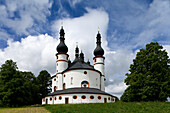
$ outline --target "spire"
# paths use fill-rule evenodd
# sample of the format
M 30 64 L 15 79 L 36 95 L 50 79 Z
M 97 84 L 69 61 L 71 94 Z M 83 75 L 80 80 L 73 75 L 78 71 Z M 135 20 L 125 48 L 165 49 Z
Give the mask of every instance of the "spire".
M 90 62 L 88 58 L 87 64 L 91 65 L 90 64 Z
M 69 67 L 71 65 L 71 61 L 69 57 L 68 64 Z
M 82 51 L 81 50 L 80 57 L 80 61 L 83 62 L 84 62 L 84 55 Z
M 74 62 L 79 60 L 79 53 L 78 42 L 76 42 L 75 54 L 75 58 Z
M 65 41 L 64 35 L 65 35 L 64 31 L 63 26 L 61 26 L 60 33 L 60 42 L 58 46 L 57 45 L 57 49 L 58 53 L 67 53 L 68 52 L 68 48 L 65 44 L 64 39 Z
M 94 51 L 94 55 L 97 56 L 103 56 L 104 55 L 104 51 L 102 47 L 101 46 L 101 36 L 98 30 L 97 38 L 96 36 L 97 40 L 97 43 L 96 41 L 97 46 Z

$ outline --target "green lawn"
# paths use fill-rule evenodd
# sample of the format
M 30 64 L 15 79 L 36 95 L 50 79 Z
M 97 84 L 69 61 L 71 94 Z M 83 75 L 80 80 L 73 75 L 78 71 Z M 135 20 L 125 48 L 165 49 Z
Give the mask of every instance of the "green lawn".
M 65 104 L 59 105 L 50 105 L 36 106 L 17 108 L 0 108 L 0 113 L 47 113 L 51 112 L 52 113 L 170 113 L 170 102 L 126 102 L 128 103 L 122 102 L 117 102 L 113 103 L 104 103 L 86 104 L 73 104 L 63 105 Z
M 106 103 L 88 104 L 78 104 L 60 105 L 47 105 L 44 107 L 52 113 L 170 113 L 170 103 L 168 102 L 127 102 L 129 103 L 121 102 L 117 102 L 115 103 Z

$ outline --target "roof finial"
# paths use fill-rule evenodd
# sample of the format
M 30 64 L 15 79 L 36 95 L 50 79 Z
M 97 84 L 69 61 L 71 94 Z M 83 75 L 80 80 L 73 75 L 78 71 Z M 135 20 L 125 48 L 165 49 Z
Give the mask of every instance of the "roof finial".
M 89 55 L 88 58 L 87 64 L 89 64 L 90 66 Z
M 98 25 L 98 34 L 100 30 L 99 26 Z
M 61 21 L 61 29 L 63 29 L 63 21 Z
M 76 42 L 76 47 L 78 47 L 78 42 Z

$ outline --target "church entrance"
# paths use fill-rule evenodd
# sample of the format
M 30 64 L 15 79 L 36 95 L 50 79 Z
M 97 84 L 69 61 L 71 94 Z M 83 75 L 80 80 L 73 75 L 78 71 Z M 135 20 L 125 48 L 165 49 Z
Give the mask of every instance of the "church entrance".
M 48 104 L 48 99 L 47 97 L 45 102 L 47 102 L 44 104 Z
M 104 103 L 107 103 L 107 98 L 104 98 Z
M 65 104 L 69 104 L 69 98 L 65 98 Z

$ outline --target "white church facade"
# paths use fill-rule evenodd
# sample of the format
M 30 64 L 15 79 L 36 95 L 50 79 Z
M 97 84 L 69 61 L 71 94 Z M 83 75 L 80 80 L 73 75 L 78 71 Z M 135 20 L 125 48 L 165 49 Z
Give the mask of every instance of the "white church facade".
M 112 95 L 105 92 L 105 74 L 104 69 L 105 65 L 104 63 L 105 57 L 102 55 L 104 55 L 104 51 L 101 46 L 101 36 L 99 32 L 98 33 L 96 39 L 97 37 L 97 41 L 96 43 L 97 45 L 94 51 L 94 56 L 93 61 L 94 59 L 94 65 L 91 65 L 89 61 L 85 62 L 84 60 L 84 56 L 83 52 L 79 53 L 79 49 L 77 45 L 75 52 L 75 58 L 73 62 L 69 61 L 68 48 L 63 40 L 65 40 L 64 35 L 65 35 L 63 27 L 62 27 L 60 31 L 60 42 L 58 46 L 57 45 L 56 64 L 57 70 L 55 75 L 52 78 L 52 92 L 48 94 L 45 98 L 42 99 L 42 104 L 66 104 L 87 103 L 104 103 L 115 102 L 115 96 Z

